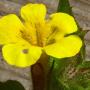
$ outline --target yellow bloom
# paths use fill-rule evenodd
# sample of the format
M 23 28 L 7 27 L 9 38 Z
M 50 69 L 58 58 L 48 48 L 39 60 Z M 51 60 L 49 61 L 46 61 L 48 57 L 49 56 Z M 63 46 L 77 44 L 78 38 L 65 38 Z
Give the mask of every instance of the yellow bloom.
M 43 51 L 48 55 L 58 58 L 60 58 L 71 57 L 75 55 L 79 52 L 82 45 L 82 41 L 81 40 L 78 36 L 74 35 L 70 35 L 66 37 L 64 37 L 68 34 L 70 34 L 77 31 L 77 26 L 73 17 L 65 13 L 55 13 L 51 15 L 50 14 L 50 19 L 46 19 L 45 21 L 46 15 L 46 7 L 42 4 L 27 4 L 27 5 L 21 8 L 21 16 L 23 20 L 23 22 L 21 22 L 19 18 L 15 15 L 14 14 L 10 14 L 1 18 L 0 21 L 0 44 L 4 46 L 3 47 L 2 50 L 4 59 L 10 64 L 15 66 L 22 67 L 31 66 L 29 65 L 35 64 L 40 57 L 43 52 Z

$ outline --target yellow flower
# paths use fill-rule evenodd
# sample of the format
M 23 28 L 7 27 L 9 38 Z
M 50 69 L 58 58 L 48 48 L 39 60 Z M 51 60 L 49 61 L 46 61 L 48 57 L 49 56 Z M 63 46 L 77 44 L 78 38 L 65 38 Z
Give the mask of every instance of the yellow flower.
M 48 55 L 58 58 L 60 58 L 71 57 L 75 55 L 79 52 L 82 45 L 82 41 L 81 40 L 78 36 L 74 35 L 65 36 L 68 34 L 70 34 L 77 31 L 77 26 L 73 17 L 65 13 L 55 13 L 50 15 L 50 18 L 46 19 L 44 18 L 48 18 L 46 16 L 46 7 L 42 4 L 27 4 L 27 5 L 22 7 L 21 10 L 21 16 L 23 20 L 23 22 L 21 22 L 19 18 L 14 14 L 10 14 L 1 18 L 0 21 L 0 44 L 4 46 L 3 47 L 2 50 L 4 59 L 10 64 L 15 66 L 22 67 L 26 67 L 36 63 L 37 61 L 40 57 L 43 52 L 44 52 Z

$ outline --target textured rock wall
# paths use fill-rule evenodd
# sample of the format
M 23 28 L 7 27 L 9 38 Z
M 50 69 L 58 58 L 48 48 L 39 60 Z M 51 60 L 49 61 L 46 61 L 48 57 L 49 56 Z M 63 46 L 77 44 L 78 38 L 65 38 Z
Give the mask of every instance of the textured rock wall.
M 83 27 L 84 31 L 85 29 L 90 30 L 90 0 L 71 0 L 71 4 L 73 8 L 73 11 L 76 17 L 78 22 L 79 22 L 80 26 Z M 86 39 L 89 40 L 90 40 L 90 36 L 87 36 L 86 35 Z M 90 35 L 90 33 L 88 34 Z
M 13 67 L 8 65 L 7 63 L 2 60 L 2 57 L 0 57 L 0 81 L 5 81 L 9 79 L 16 80 L 20 81 L 24 86 L 26 89 L 27 90 L 32 90 L 32 82 L 30 70 L 29 68 L 22 69 Z M 20 9 L 21 5 L 23 5 L 29 2 L 37 3 L 37 2 L 46 4 L 48 9 L 48 13 L 50 13 L 55 12 L 58 4 L 58 0 L 2 0 L 4 1 L 0 0 L 0 15 L 4 15 L 10 13 L 14 13 L 19 14 Z M 74 14 L 78 21 L 81 27 L 83 27 L 84 31 L 86 29 L 90 30 L 90 0 L 70 0 L 70 1 Z M 85 38 L 87 46 L 87 59 L 90 59 L 90 53 L 89 55 L 90 51 L 90 31 L 86 36 Z

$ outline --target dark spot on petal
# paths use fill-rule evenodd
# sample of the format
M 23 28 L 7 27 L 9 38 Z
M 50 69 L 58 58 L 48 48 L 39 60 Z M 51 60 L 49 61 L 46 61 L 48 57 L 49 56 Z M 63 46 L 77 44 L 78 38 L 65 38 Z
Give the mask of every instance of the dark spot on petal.
M 56 42 L 55 39 L 51 39 L 47 44 L 48 45 L 52 44 Z
M 28 49 L 24 49 L 23 52 L 24 54 L 28 54 Z

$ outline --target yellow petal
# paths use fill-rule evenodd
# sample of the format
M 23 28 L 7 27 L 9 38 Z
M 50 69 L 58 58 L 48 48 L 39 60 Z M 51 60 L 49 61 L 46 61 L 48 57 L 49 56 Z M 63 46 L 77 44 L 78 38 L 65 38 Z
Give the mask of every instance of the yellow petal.
M 55 13 L 50 16 L 51 17 L 50 22 L 52 26 L 52 29 L 57 29 L 55 30 L 62 32 L 60 33 L 69 34 L 77 31 L 77 26 L 75 21 L 73 17 L 65 13 Z
M 79 52 L 82 45 L 82 41 L 81 40 L 78 36 L 72 35 L 69 36 L 64 38 L 62 41 L 49 45 L 45 47 L 44 48 L 45 52 L 49 55 L 57 58 L 62 58 L 71 57 L 75 55 Z
M 44 20 L 46 15 L 46 9 L 45 5 L 41 4 L 28 4 L 24 6 L 21 8 L 21 17 L 26 21 L 30 21 L 31 23 L 35 23 L 40 22 Z
M 40 47 L 33 46 L 25 44 L 9 44 L 7 45 L 6 45 L 2 48 L 3 56 L 5 60 L 8 64 L 13 65 L 19 67 L 25 67 L 30 66 L 36 63 L 37 61 L 40 57 L 42 52 Z
M 20 31 L 21 31 L 23 26 L 21 22 L 17 16 L 13 14 L 9 14 L 11 15 L 3 16 L 0 20 L 0 44 L 6 44 L 11 42 L 15 42 L 19 40 L 16 40 L 21 37 L 21 35 Z

